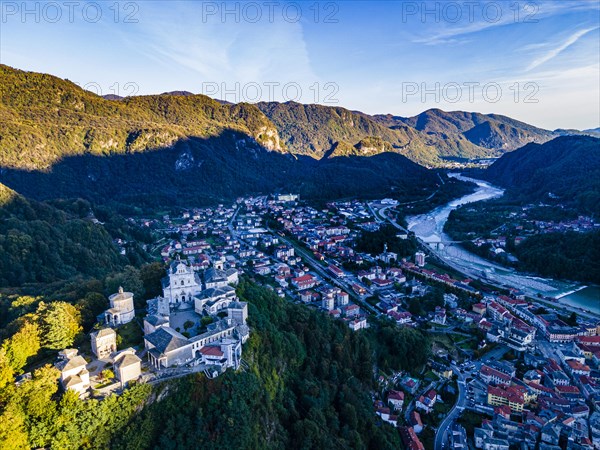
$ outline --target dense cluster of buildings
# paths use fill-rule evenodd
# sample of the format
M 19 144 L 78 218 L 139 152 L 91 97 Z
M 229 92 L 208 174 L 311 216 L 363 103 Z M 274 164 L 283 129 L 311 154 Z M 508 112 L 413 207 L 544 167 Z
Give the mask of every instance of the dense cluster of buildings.
M 600 448 L 600 325 L 579 320 L 575 324 L 528 301 L 517 290 L 506 296 L 479 292 L 469 279 L 457 279 L 432 269 L 423 251 L 404 259 L 384 244 L 374 255 L 358 251 L 356 243 L 363 232 L 377 231 L 382 223 L 369 204 L 361 201 L 335 202 L 320 210 L 300 203 L 296 194 L 239 198 L 234 205 L 184 210 L 180 217 L 130 220 L 161 235 L 163 244 L 155 251 L 167 264 L 167 275 L 162 282 L 162 295 L 149 301 L 143 323 L 143 348 L 137 355 L 135 349 L 116 350 L 118 328 L 134 320 L 133 294 L 121 290 L 110 297 L 110 308 L 98 318 L 104 324 L 91 335 L 93 354 L 100 360 L 109 362 L 122 385 L 139 377 L 142 364 L 155 373 L 185 367 L 199 367 L 211 376 L 243 366 L 242 345 L 249 338 L 248 306 L 237 298 L 235 287 L 243 273 L 284 298 L 319 310 L 356 331 L 369 327 L 369 314 L 387 317 L 401 327 L 424 325 L 443 333 L 456 333 L 468 340 L 474 335 L 484 337 L 474 348 L 462 348 L 455 352 L 462 360 L 476 362 L 475 352 L 494 346 L 510 349 L 512 357 L 521 362 L 490 360 L 476 365 L 468 389 L 473 397 L 466 407 L 483 415 L 473 437 L 455 422 L 448 429 L 448 443 L 457 450 L 473 446 L 487 450 L 516 448 L 554 450 L 561 448 L 585 449 Z M 394 382 L 374 404 L 374 411 L 382 421 L 397 427 L 406 449 L 424 449 L 419 437 L 441 406 L 440 387 L 406 374 Z M 58 365 L 64 387 L 84 394 L 90 387 L 90 364 L 74 350 L 63 351 Z M 457 364 L 446 351 L 446 355 L 435 354 L 429 366 L 442 385 L 451 381 Z M 413 307 L 433 293 L 435 285 L 444 289 L 443 302 L 425 310 Z M 536 224 L 537 230 L 564 227 L 581 231 L 593 225 L 584 217 L 575 224 Z M 506 238 L 497 235 L 490 243 L 497 248 L 506 248 Z M 412 239 L 399 230 L 396 239 Z
M 469 388 L 475 397 L 472 405 L 484 405 L 476 408 L 492 417 L 475 430 L 475 446 L 485 450 L 511 448 L 517 443 L 524 449 L 557 449 L 561 448 L 588 449 L 600 448 L 600 435 L 596 430 L 600 408 L 600 323 L 591 323 L 578 322 L 577 326 L 569 326 L 555 315 L 540 311 L 540 307 L 515 296 L 498 296 L 472 306 L 475 313 L 482 314 L 478 326 L 485 331 L 488 341 L 503 343 L 523 358 L 519 371 L 511 361 L 490 361 L 480 366 L 477 376 Z

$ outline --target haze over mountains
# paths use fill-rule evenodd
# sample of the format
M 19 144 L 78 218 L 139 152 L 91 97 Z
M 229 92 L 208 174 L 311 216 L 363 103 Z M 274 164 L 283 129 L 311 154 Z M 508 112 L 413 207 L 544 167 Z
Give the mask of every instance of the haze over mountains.
M 216 200 L 250 193 L 294 190 L 308 196 L 326 197 L 381 194 L 414 195 L 436 186 L 440 179 L 420 166 L 435 167 L 453 160 L 497 157 L 531 142 L 543 143 L 561 134 L 532 126 L 504 116 L 464 112 L 449 112 L 433 109 L 409 118 L 387 115 L 372 116 L 340 107 L 286 103 L 231 104 L 183 91 L 154 95 L 106 99 L 84 90 L 73 83 L 50 75 L 22 71 L 0 64 L 0 181 L 25 195 L 40 199 L 67 196 L 136 198 L 149 192 L 171 198 L 175 196 Z

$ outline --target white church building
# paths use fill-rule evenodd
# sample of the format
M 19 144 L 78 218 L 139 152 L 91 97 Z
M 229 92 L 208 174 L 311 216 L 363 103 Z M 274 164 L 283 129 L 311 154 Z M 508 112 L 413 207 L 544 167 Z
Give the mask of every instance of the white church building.
M 162 282 L 163 292 L 163 297 L 171 304 L 188 303 L 193 301 L 193 297 L 202 291 L 202 283 L 199 276 L 193 269 L 183 262 L 178 259 L 169 266 L 167 277 L 163 278 Z
M 134 306 L 134 294 L 130 292 L 124 292 L 123 288 L 120 286 L 118 293 L 111 295 L 109 298 L 111 308 L 105 311 L 104 315 L 105 319 L 105 323 L 111 326 L 116 326 L 128 323 L 133 320 L 135 315 Z

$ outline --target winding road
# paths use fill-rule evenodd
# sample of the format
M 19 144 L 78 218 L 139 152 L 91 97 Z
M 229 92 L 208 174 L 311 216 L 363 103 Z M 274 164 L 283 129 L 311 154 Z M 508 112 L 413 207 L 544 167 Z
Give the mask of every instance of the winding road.
M 454 422 L 460 415 L 464 409 L 466 404 L 466 379 L 470 374 L 470 372 L 466 374 L 460 372 L 459 368 L 455 365 L 450 366 L 458 378 L 457 382 L 459 391 L 457 400 L 454 406 L 440 425 L 436 433 L 434 449 L 439 450 L 443 449 L 444 445 L 447 441 L 447 436 L 448 430 Z

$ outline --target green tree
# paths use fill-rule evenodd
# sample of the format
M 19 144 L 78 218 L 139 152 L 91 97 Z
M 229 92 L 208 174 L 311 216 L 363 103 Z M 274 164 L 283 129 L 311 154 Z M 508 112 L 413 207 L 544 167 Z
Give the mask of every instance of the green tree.
M 140 270 L 132 266 L 126 266 L 122 272 L 114 274 L 108 277 L 105 282 L 105 286 L 107 294 L 110 295 L 118 292 L 119 287 L 123 287 L 125 291 L 133 293 L 135 299 L 139 302 L 143 301 L 145 293 L 144 284 L 141 278 Z
M 40 337 L 40 330 L 38 324 L 32 321 L 25 321 L 19 330 L 10 338 L 5 341 L 2 346 L 6 353 L 6 357 L 11 368 L 16 372 L 20 372 L 22 368 L 26 365 L 28 358 L 37 354 L 41 346 Z
M 50 419 L 53 415 L 56 408 L 56 405 L 52 399 L 53 395 L 58 391 L 58 380 L 60 373 L 57 369 L 50 365 L 46 365 L 33 372 L 32 379 L 23 383 L 18 389 L 14 401 L 19 402 L 27 415 L 42 420 L 44 417 Z
M 74 306 L 68 303 L 60 301 L 49 303 L 41 302 L 38 308 L 37 312 L 40 322 L 40 327 L 42 331 L 42 345 L 47 348 L 52 349 L 63 349 L 72 345 L 76 338 L 82 330 L 81 323 L 81 315 L 78 309 Z
M 142 281 L 146 297 L 153 298 L 162 294 L 162 289 L 161 280 L 166 274 L 163 264 L 154 261 L 153 263 L 147 264 L 141 267 L 140 272 L 140 278 Z
M 28 436 L 25 425 L 25 416 L 19 408 L 13 404 L 9 404 L 0 415 L 0 448 L 4 450 L 18 450 L 30 448 L 28 441 Z
M 13 381 L 13 371 L 10 365 L 6 354 L 6 350 L 4 348 L 0 348 L 0 391 L 9 384 Z
M 97 316 L 107 309 L 109 305 L 107 298 L 103 295 L 97 292 L 91 292 L 86 294 L 84 298 L 80 299 L 77 303 L 81 313 L 83 327 L 87 330 L 95 324 L 97 320 Z

